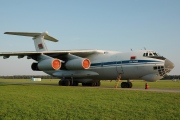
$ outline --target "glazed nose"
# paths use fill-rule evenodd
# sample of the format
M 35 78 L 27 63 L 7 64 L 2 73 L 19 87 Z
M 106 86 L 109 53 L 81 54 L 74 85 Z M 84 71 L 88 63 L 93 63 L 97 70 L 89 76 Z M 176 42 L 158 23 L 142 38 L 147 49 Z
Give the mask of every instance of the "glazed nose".
M 165 62 L 165 67 L 166 69 L 170 69 L 170 70 L 174 68 L 174 65 L 170 60 L 166 59 Z

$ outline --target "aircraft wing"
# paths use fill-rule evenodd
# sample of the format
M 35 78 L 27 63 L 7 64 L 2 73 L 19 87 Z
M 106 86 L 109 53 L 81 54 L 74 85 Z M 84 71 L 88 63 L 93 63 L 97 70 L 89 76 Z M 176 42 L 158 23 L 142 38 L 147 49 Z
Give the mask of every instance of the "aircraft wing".
M 104 51 L 102 50 L 65 50 L 61 51 L 50 51 L 38 52 L 34 51 L 22 52 L 2 52 L 1 51 L 0 56 L 3 56 L 4 59 L 9 58 L 11 56 L 18 56 L 18 58 L 24 58 L 22 57 L 27 56 L 28 58 L 32 58 L 32 59 L 37 56 L 43 54 L 44 54 L 51 57 L 56 58 L 58 58 L 64 55 L 70 54 L 75 55 L 81 57 L 86 57 L 92 54 L 99 53 L 104 53 Z
M 48 40 L 55 42 L 59 41 L 53 37 L 52 37 L 46 32 L 41 33 L 27 32 L 5 32 L 5 34 L 33 37 L 35 47 L 36 51 L 18 52 L 1 52 L 0 55 L 1 56 L 5 59 L 9 58 L 11 56 L 17 56 L 18 58 L 22 58 L 26 56 L 27 56 L 27 59 L 32 59 L 38 62 L 33 62 L 31 66 L 32 70 L 37 71 L 49 71 L 53 70 L 53 72 L 56 70 L 58 70 L 61 68 L 61 72 L 59 73 L 56 71 L 56 75 L 54 72 L 54 76 L 58 76 L 57 74 L 66 75 L 67 77 L 69 74 L 69 77 L 73 75 L 71 74 L 78 76 L 84 76 L 84 74 L 88 76 L 89 75 L 99 75 L 95 72 L 91 72 L 93 71 L 87 72 L 77 72 L 77 70 L 82 70 L 89 69 L 91 65 L 91 63 L 89 59 L 87 57 L 93 54 L 102 54 L 105 52 L 101 50 L 68 50 L 52 51 L 48 51 L 48 50 L 44 41 L 45 39 Z M 62 70 L 66 70 L 63 74 L 62 73 L 61 74 Z M 67 70 L 70 70 L 72 72 L 68 72 L 67 74 Z M 75 70 L 73 73 L 72 70 Z M 65 63 L 61 65 L 61 63 Z

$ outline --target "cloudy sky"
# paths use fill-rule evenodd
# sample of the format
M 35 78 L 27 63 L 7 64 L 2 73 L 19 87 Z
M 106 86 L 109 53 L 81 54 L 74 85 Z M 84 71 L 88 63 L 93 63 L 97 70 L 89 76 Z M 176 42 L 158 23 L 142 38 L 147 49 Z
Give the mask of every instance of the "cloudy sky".
M 122 51 L 139 50 L 144 48 L 156 51 L 165 57 L 169 58 L 175 65 L 175 67 L 171 72 L 172 75 L 180 74 L 180 6 L 180 0 L 50 0 L 10 0 L 0 0 L 0 52 L 17 51 L 35 51 L 34 44 L 31 38 L 25 37 L 5 35 L 3 33 L 7 31 L 40 32 L 48 31 L 49 35 L 59 39 L 58 43 L 46 41 L 46 44 L 49 50 L 91 49 L 96 49 Z M 12 57 L 5 60 L 0 56 L 0 75 L 24 75 L 44 74 L 41 72 L 33 72 L 30 67 L 33 61 L 25 58 L 21 59 L 17 59 L 17 57 Z

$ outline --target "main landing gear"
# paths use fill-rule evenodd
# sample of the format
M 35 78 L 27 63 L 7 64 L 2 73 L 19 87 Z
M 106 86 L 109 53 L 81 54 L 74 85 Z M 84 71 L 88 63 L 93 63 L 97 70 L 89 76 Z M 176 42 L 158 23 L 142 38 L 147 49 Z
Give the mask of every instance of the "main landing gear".
M 88 83 L 82 83 L 82 86 L 100 86 L 101 85 L 100 80 L 95 80 L 95 81 Z
M 122 82 L 121 84 L 121 88 L 132 88 L 132 84 L 128 78 L 127 82 Z M 119 74 L 116 81 L 115 88 L 117 88 L 122 76 L 122 74 Z
M 73 79 L 64 79 L 60 80 L 58 84 L 60 85 L 58 86 L 78 86 L 78 82 L 77 81 L 73 81 Z
M 64 78 L 60 80 L 58 84 L 60 85 L 58 86 L 78 86 L 78 81 L 74 81 L 73 78 L 68 78 L 70 79 L 65 78 L 67 79 Z M 84 83 L 82 83 L 82 86 L 100 86 L 101 85 L 100 80 L 93 80 L 92 82 Z M 121 88 L 132 88 L 132 84 L 129 79 L 128 81 L 127 79 L 127 82 L 122 82 L 121 84 Z M 119 78 L 115 86 L 117 88 L 119 81 L 120 83 L 120 78 Z
M 78 86 L 78 82 L 73 80 L 73 78 L 69 79 L 64 79 L 60 80 L 58 84 L 60 85 L 58 86 Z M 100 86 L 101 85 L 100 80 L 94 80 L 94 81 L 86 83 L 82 83 L 82 86 Z

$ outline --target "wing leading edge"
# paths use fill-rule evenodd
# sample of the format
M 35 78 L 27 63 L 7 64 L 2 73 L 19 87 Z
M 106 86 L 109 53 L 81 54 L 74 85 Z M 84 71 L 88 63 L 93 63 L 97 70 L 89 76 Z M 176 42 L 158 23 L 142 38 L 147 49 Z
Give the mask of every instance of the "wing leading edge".
M 47 55 L 51 57 L 56 57 L 67 54 L 72 54 L 80 57 L 84 57 L 88 56 L 92 54 L 99 53 L 104 53 L 104 51 L 102 50 L 66 50 L 64 51 L 53 51 L 37 52 L 33 51 L 21 52 L 2 52 L 1 51 L 0 56 L 3 56 L 4 59 L 9 58 L 11 56 L 18 56 L 18 58 L 23 58 L 25 56 L 37 56 L 43 54 Z

